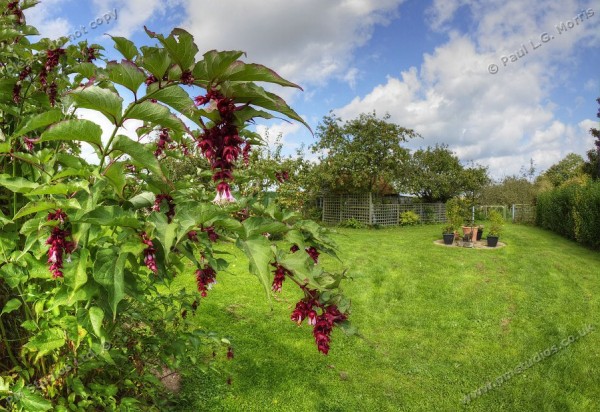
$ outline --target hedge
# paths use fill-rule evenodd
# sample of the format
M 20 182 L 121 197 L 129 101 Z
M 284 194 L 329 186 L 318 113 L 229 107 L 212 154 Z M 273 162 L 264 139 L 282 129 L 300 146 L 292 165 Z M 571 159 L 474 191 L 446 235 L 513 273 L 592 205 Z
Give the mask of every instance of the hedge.
M 586 245 L 596 248 L 600 248 L 600 182 L 594 182 L 583 185 L 571 185 L 558 188 L 538 195 L 536 209 L 536 225 L 553 231 L 561 235 Z

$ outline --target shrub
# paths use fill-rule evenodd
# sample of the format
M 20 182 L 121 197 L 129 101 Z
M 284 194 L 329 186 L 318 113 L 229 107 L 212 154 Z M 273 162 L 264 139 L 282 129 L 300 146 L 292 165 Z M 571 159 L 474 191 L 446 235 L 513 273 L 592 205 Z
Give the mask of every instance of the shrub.
M 504 219 L 501 213 L 496 210 L 491 210 L 488 216 L 491 223 L 490 228 L 488 232 L 488 236 L 500 236 L 503 230 L 504 223 Z
M 418 224 L 420 220 L 420 216 L 413 211 L 407 211 L 400 214 L 400 222 L 402 226 L 414 225 Z
M 584 184 L 572 184 L 564 186 L 542 193 L 538 196 L 536 210 L 536 225 L 553 231 L 568 238 L 589 246 L 600 247 L 600 182 L 588 182 Z
M 366 225 L 355 218 L 350 218 L 340 223 L 338 226 L 346 228 L 358 229 L 362 229 L 367 227 L 367 225 Z

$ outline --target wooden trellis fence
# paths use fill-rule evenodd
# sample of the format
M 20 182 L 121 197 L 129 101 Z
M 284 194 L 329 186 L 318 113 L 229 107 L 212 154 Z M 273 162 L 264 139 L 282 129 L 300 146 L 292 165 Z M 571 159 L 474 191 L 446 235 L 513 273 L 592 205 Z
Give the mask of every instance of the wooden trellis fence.
M 438 223 L 446 221 L 445 212 L 445 203 L 403 203 L 401 197 L 378 197 L 371 194 L 327 194 L 322 197 L 322 221 L 329 224 L 339 224 L 350 219 L 354 219 L 366 225 L 394 226 L 400 224 L 401 214 L 407 211 L 412 211 L 418 215 L 421 223 Z

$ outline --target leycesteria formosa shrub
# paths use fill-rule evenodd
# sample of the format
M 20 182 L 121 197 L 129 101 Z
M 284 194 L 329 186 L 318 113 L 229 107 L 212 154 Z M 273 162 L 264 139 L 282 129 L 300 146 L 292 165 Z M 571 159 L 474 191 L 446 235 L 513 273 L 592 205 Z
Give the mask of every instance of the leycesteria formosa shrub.
M 155 410 L 167 408 L 157 381 L 163 370 L 193 364 L 204 370 L 214 356 L 233 357 L 232 343 L 210 332 L 194 328 L 190 318 L 203 308 L 202 301 L 230 262 L 223 248 L 232 243 L 247 255 L 250 273 L 258 278 L 267 296 L 288 287 L 298 289 L 298 302 L 289 317 L 293 322 L 310 324 L 317 349 L 327 355 L 333 327 L 348 328 L 348 302 L 338 290 L 344 275 L 325 272 L 319 264 L 320 253 L 335 255 L 335 247 L 322 227 L 280 207 L 269 197 L 241 196 L 243 183 L 236 180 L 236 168 L 251 174 L 252 166 L 247 164 L 250 149 L 262 140 L 247 127 L 254 119 L 281 116 L 305 123 L 281 98 L 255 83 L 264 82 L 286 87 L 298 87 L 262 65 L 243 63 L 241 51 L 209 51 L 197 59 L 198 49 L 189 33 L 176 28 L 168 37 L 146 30 L 155 45 L 139 47 L 125 38 L 114 37 L 114 46 L 123 60 L 103 62 L 100 45 L 67 45 L 67 39 L 28 41 L 38 31 L 25 24 L 22 11 L 36 2 L 0 2 L 0 309 L 0 409 L 33 411 L 58 410 Z M 212 181 L 173 179 L 163 160 L 205 156 Z M 196 281 L 198 291 L 172 290 L 172 279 L 182 275 Z M 102 117 L 112 125 L 108 133 L 93 121 L 79 118 L 84 111 L 89 119 Z M 137 139 L 124 135 L 124 130 L 136 130 Z

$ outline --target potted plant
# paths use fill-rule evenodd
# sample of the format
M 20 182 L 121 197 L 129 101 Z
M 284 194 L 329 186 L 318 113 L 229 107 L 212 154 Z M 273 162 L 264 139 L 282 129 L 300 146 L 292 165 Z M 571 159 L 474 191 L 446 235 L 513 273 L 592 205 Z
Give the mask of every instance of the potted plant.
M 491 226 L 488 233 L 487 238 L 487 243 L 488 247 L 496 247 L 500 235 L 503 230 L 504 221 L 502 215 L 496 210 L 492 210 L 489 214 L 488 218 L 491 222 Z
M 455 233 L 454 226 L 450 225 L 448 225 L 443 228 L 443 236 L 444 244 L 447 245 L 451 245 L 453 242 L 455 237 Z
M 462 207 L 458 198 L 452 198 L 446 202 L 446 214 L 447 226 L 444 227 L 443 231 L 444 239 L 446 239 L 446 234 L 452 234 L 455 239 L 457 235 L 456 229 L 461 226 L 464 219 L 463 218 Z
M 481 240 L 483 234 L 484 226 L 482 225 L 478 225 L 477 227 L 477 231 L 476 240 L 479 241 Z

